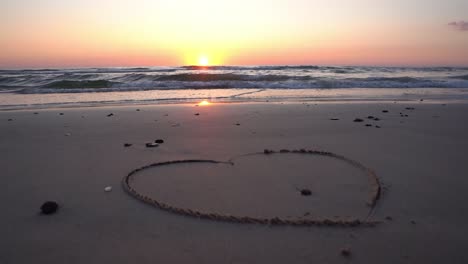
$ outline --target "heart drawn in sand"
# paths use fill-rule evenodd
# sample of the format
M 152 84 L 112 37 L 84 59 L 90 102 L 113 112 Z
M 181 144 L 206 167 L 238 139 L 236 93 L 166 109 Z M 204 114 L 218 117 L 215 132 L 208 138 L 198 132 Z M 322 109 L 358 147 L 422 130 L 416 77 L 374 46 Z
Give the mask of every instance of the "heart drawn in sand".
M 124 189 L 132 196 L 144 202 L 170 212 L 204 219 L 242 223 L 250 223 L 276 225 L 296 225 L 303 226 L 318 225 L 341 226 L 373 226 L 378 222 L 370 220 L 370 216 L 378 201 L 381 189 L 379 181 L 375 173 L 357 161 L 329 152 L 301 149 L 303 150 L 282 150 L 277 152 L 271 150 L 239 156 L 227 161 L 203 160 L 180 160 L 155 163 L 133 170 L 122 181 Z

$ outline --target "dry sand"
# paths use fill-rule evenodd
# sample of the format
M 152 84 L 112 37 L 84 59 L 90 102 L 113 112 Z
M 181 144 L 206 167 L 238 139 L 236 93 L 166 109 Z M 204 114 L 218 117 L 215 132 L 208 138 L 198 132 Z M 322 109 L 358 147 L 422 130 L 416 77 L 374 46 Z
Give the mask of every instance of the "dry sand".
M 196 107 L 192 105 L 138 106 L 13 111 L 0 112 L 0 161 L 2 185 L 0 196 L 0 263 L 290 263 L 468 263 L 468 202 L 468 159 L 465 152 L 468 146 L 468 104 L 432 104 L 424 102 L 400 103 L 363 103 L 281 104 L 277 103 L 223 104 Z M 215 222 L 172 214 L 147 205 L 126 194 L 121 187 L 121 179 L 133 169 L 155 162 L 185 159 L 212 159 L 225 161 L 243 154 L 262 151 L 266 149 L 319 149 L 344 155 L 375 170 L 384 187 L 383 196 L 371 219 L 383 221 L 379 226 L 351 228 L 331 227 L 283 227 Z M 234 170 L 177 166 L 171 169 L 143 172 L 135 181 L 136 187 L 150 196 L 184 207 L 200 207 L 237 214 L 279 215 L 283 217 L 299 217 L 306 212 L 316 215 L 362 216 L 366 214 L 365 200 L 369 187 L 363 175 L 351 166 L 325 158 L 316 157 L 311 159 L 287 154 L 287 158 L 237 158 Z M 39 215 L 39 207 L 45 200 L 56 200 L 61 206 L 57 213 L 49 216 Z M 146 148 L 144 144 L 160 138 L 166 142 L 155 148 Z M 304 186 L 313 190 L 310 197 L 302 197 L 296 189 Z M 341 249 L 349 249 L 350 257 L 341 256 Z M 380 118 L 377 122 L 366 118 L 370 115 Z M 104 192 L 105 186 L 113 186 L 112 192 Z M 352 122 L 356 118 L 364 119 L 362 123 Z

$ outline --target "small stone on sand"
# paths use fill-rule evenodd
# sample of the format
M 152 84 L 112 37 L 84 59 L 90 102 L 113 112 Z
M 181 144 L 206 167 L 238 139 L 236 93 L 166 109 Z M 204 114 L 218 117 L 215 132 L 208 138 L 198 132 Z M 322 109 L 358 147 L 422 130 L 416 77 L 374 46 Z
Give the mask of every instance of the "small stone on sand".
M 343 248 L 342 247 L 340 254 L 345 257 L 350 257 L 351 255 L 351 250 L 347 247 Z
M 196 116 L 197 116 L 201 115 L 198 113 L 193 114 Z
M 366 118 L 370 119 L 374 119 L 374 116 L 369 116 Z
M 237 123 L 234 125 L 239 126 L 240 126 L 240 123 Z
M 124 143 L 124 147 L 130 147 L 133 145 L 130 143 Z
M 136 111 L 140 111 L 140 109 L 136 109 Z
M 59 115 L 64 115 L 64 113 L 59 113 Z
M 158 139 L 154 141 L 156 142 L 155 143 L 161 144 L 165 142 L 164 141 L 163 139 Z
M 150 142 L 152 143 L 146 143 L 146 147 L 148 148 L 152 148 L 157 147 L 160 145 L 157 143 Z
M 268 149 L 264 149 L 264 154 L 271 154 L 275 152 L 273 151 Z
M 301 195 L 305 196 L 309 196 L 313 193 L 308 189 L 302 189 L 301 191 Z
M 112 190 L 112 186 L 108 186 L 104 188 L 104 191 L 107 192 L 111 192 Z
M 363 122 L 363 120 L 359 118 L 356 118 L 356 120 L 355 118 L 353 122 Z
M 8 121 L 13 121 L 13 119 L 8 119 Z
M 330 120 L 334 121 L 338 121 L 340 119 L 336 118 L 331 118 Z
M 384 113 L 388 113 L 390 111 L 386 110 L 381 111 Z
M 372 125 L 371 124 L 367 124 L 364 126 L 368 127 L 372 127 Z
M 110 117 L 114 115 L 115 114 L 111 113 L 106 116 L 109 117 Z
M 46 214 L 47 215 L 55 213 L 58 209 L 58 204 L 56 202 L 52 201 L 45 201 L 47 202 L 43 203 L 41 207 L 40 206 L 41 212 L 42 214 Z
M 394 219 L 390 216 L 386 216 L 385 219 L 391 221 Z

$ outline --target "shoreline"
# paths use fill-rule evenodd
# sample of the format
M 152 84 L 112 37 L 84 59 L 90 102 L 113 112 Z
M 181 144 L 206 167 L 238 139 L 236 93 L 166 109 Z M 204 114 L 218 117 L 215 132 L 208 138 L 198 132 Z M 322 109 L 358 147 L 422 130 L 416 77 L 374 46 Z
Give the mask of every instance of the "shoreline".
M 371 89 L 367 88 L 351 88 L 349 89 L 219 89 L 179 90 L 155 90 L 130 92 L 106 92 L 38 94 L 26 94 L 2 93 L 0 97 L 0 111 L 11 110 L 86 107 L 137 105 L 161 105 L 184 104 L 195 104 L 205 100 L 216 103 L 264 103 L 268 102 L 275 103 L 377 103 L 400 102 L 414 102 L 422 100 L 427 103 L 468 103 L 468 89 L 464 88 L 453 89 L 429 88 L 394 89 L 378 88 Z

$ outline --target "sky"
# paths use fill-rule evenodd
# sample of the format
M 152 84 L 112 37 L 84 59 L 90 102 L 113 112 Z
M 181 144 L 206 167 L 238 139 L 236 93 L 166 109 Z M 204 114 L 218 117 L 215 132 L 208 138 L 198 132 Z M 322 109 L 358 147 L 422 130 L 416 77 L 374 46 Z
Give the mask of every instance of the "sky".
M 0 0 L 0 68 L 150 66 L 196 65 L 207 61 L 211 65 L 344 65 L 431 66 L 439 65 L 452 66 L 468 65 L 468 0 L 234 0 L 200 0 L 196 1 L 182 0 Z

